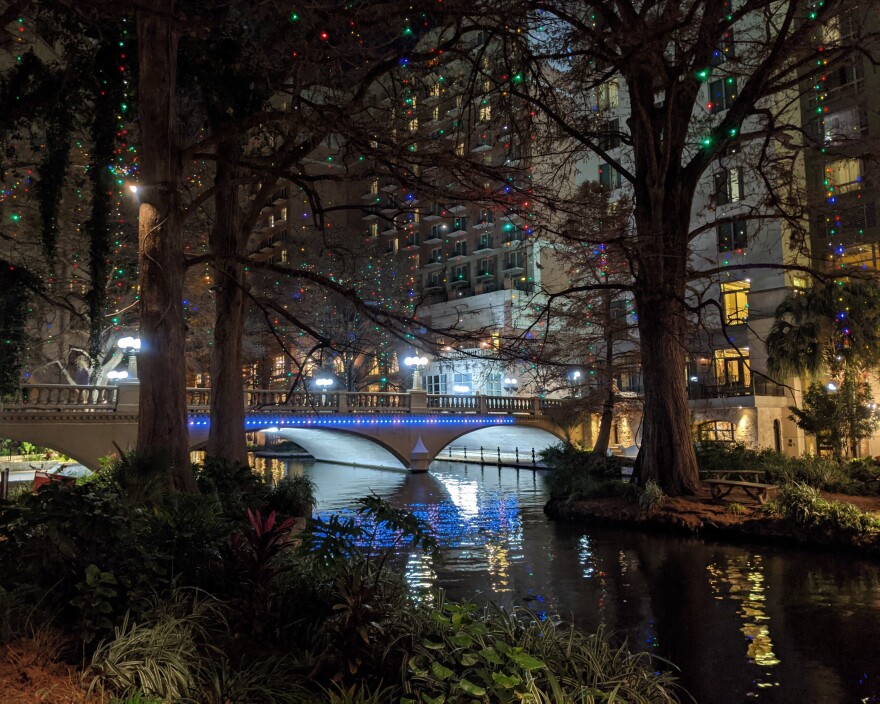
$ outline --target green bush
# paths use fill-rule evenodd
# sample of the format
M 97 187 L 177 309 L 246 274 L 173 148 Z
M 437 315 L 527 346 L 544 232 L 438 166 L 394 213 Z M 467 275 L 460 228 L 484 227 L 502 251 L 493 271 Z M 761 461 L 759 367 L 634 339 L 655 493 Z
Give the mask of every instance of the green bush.
M 772 509 L 784 518 L 800 526 L 811 527 L 852 534 L 864 534 L 880 530 L 880 519 L 859 509 L 851 504 L 823 499 L 817 489 L 801 482 L 793 482 L 782 486 L 780 493 L 771 505 Z
M 764 481 L 777 484 L 800 482 L 824 491 L 852 494 L 880 494 L 880 467 L 871 460 L 853 460 L 848 463 L 839 461 L 833 458 L 808 455 L 799 457 L 791 457 L 766 449 L 756 451 L 739 444 L 703 442 L 694 445 L 700 471 L 747 469 L 764 471 Z
M 265 481 L 251 470 L 250 466 L 218 459 L 207 458 L 202 465 L 196 467 L 196 479 L 200 492 L 207 495 L 215 496 L 222 506 L 225 515 L 238 519 L 244 519 L 249 508 L 255 510 L 262 508 L 267 489 Z
M 568 444 L 558 444 L 541 451 L 541 459 L 548 469 L 546 484 L 552 497 L 573 500 L 581 498 L 612 496 L 634 496 L 635 491 L 632 486 L 621 481 L 622 464 L 618 458 L 601 456 Z
M 301 517 L 310 515 L 315 501 L 315 483 L 308 477 L 302 475 L 284 478 L 280 481 L 266 493 L 265 500 L 268 510 L 275 511 L 281 515 L 286 516 Z

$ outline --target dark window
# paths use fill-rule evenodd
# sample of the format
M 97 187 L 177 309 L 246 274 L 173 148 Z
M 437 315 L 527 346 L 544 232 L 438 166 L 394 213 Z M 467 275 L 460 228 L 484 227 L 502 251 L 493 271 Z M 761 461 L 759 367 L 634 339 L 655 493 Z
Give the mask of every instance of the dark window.
M 718 251 L 721 252 L 744 249 L 748 247 L 747 226 L 746 221 L 742 220 L 733 220 L 718 224 L 717 229 Z
M 724 205 L 736 202 L 742 199 L 743 191 L 743 181 L 742 170 L 739 166 L 731 169 L 725 169 L 715 174 L 715 196 L 717 205 Z
M 599 166 L 598 180 L 602 186 L 609 190 L 613 190 L 621 186 L 622 181 L 620 173 L 610 164 L 606 162 Z
M 737 95 L 737 85 L 735 76 L 721 79 L 709 82 L 709 103 L 708 108 L 712 114 L 716 114 L 730 108 Z
M 725 34 L 717 49 L 713 53 L 709 63 L 714 67 L 718 66 L 730 59 L 735 57 L 735 48 L 733 36 L 733 30 L 729 29 Z

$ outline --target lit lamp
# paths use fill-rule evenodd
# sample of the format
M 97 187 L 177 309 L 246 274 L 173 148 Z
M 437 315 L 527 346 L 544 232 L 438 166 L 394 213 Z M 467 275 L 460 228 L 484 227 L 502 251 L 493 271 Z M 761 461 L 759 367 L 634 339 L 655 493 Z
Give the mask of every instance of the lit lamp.
M 123 379 L 131 377 L 132 381 L 137 381 L 137 372 L 136 357 L 141 349 L 141 342 L 140 338 L 128 337 L 124 337 L 117 340 L 117 345 L 123 353 L 127 355 L 129 372 L 125 372 L 125 377 L 117 377 Z
M 836 384 L 832 382 L 829 382 L 826 387 L 828 391 L 832 393 L 837 392 L 838 388 Z
M 116 382 L 129 378 L 129 372 L 125 370 L 114 370 L 107 373 L 107 379 L 111 381 Z
M 428 359 L 425 357 L 406 357 L 403 364 L 414 368 L 413 377 L 413 383 L 412 390 L 422 390 L 422 385 L 421 381 L 420 368 L 428 364 Z
M 314 383 L 317 388 L 321 391 L 328 391 L 335 383 L 333 378 L 321 376 L 315 379 Z
M 470 387 L 466 385 L 453 385 L 453 392 L 456 393 L 466 394 L 470 392 Z
M 503 388 L 511 395 L 515 393 L 518 389 L 518 380 L 515 378 L 505 377 L 503 381 Z

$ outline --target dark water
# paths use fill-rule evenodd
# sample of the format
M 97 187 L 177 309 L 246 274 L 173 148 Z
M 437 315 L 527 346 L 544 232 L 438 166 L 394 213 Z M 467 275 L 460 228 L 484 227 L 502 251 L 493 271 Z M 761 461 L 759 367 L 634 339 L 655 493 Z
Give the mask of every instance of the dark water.
M 561 616 L 590 631 L 603 626 L 636 647 L 667 658 L 681 668 L 681 680 L 699 703 L 724 704 L 741 702 L 812 703 L 880 702 L 880 564 L 844 555 L 747 545 L 738 546 L 614 529 L 576 527 L 548 521 L 542 511 L 546 498 L 540 473 L 440 462 L 426 475 L 327 464 L 290 462 L 290 473 L 305 472 L 317 482 L 318 513 L 340 512 L 371 491 L 412 510 L 431 524 L 444 550 L 439 564 L 417 556 L 401 556 L 409 582 L 416 588 L 443 586 L 452 597 L 522 606 L 550 616 Z M 278 462 L 270 469 L 278 476 L 286 468 Z

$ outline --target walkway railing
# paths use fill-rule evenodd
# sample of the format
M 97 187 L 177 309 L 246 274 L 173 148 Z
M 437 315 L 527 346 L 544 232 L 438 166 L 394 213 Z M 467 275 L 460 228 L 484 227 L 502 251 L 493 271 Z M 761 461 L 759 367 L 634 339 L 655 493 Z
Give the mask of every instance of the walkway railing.
M 501 414 L 527 416 L 541 416 L 547 411 L 566 407 L 563 399 L 544 399 L 536 397 L 441 394 L 429 394 L 422 391 L 400 393 L 384 392 L 329 392 L 289 391 L 278 389 L 250 389 L 245 391 L 245 410 L 290 413 L 425 413 Z M 111 412 L 125 408 L 127 412 L 137 412 L 137 385 L 107 386 L 36 385 L 27 385 L 14 395 L 0 402 L 0 411 L 11 412 L 44 410 L 84 412 L 106 411 Z M 189 413 L 206 413 L 210 410 L 211 388 L 188 388 L 186 402 Z M 120 398 L 121 389 L 125 392 L 125 401 Z

